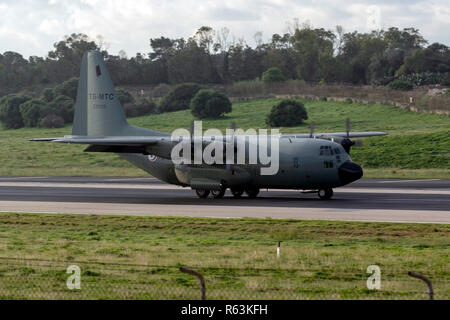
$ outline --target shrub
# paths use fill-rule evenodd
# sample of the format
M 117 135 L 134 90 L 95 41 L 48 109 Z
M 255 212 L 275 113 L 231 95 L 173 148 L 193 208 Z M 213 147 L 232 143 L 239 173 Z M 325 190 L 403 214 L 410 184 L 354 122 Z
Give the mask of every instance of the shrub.
M 118 89 L 117 91 L 116 89 L 116 95 L 122 105 L 122 106 L 128 103 L 132 103 L 134 100 L 131 94 L 128 92 L 122 89 Z
M 48 114 L 43 118 L 41 119 L 40 124 L 41 127 L 52 128 L 56 128 L 63 127 L 65 123 L 63 118 L 57 115 L 53 114 Z
M 155 98 L 159 98 L 164 96 L 168 94 L 170 90 L 170 86 L 166 84 L 162 83 L 155 87 L 152 91 L 152 97 Z
M 226 95 L 217 91 L 202 89 L 195 95 L 190 104 L 190 108 L 192 113 L 194 117 L 199 119 L 210 118 L 216 118 L 221 116 L 225 113 L 228 113 L 232 111 L 232 105 L 230 101 Z
M 0 99 L 0 120 L 3 124 L 5 128 L 10 129 L 14 129 L 23 127 L 24 125 L 22 116 L 20 112 L 20 105 L 27 101 L 31 99 L 30 97 L 24 95 L 14 94 L 9 95 L 5 96 Z
M 400 80 L 398 79 L 390 82 L 388 85 L 389 88 L 395 90 L 408 91 L 413 89 L 413 85 L 409 82 L 404 80 Z
M 156 110 L 156 104 L 152 101 L 142 100 L 139 104 L 129 103 L 124 104 L 123 107 L 126 117 L 135 117 L 147 115 L 155 112 Z
M 155 103 L 154 102 L 149 100 L 143 99 L 143 101 L 142 99 L 138 105 L 138 106 L 141 111 L 141 115 L 147 115 L 156 112 L 157 107 Z
M 273 107 L 271 111 L 267 117 L 266 122 L 269 126 L 275 127 L 286 126 L 286 127 L 300 125 L 302 121 L 308 119 L 307 113 L 303 103 L 296 100 L 290 99 L 284 99 L 278 104 Z
M 228 92 L 228 94 L 234 97 L 246 97 L 263 95 L 264 93 L 264 83 L 258 80 L 245 80 L 247 81 L 243 81 L 233 82 L 231 87 Z
M 53 101 L 55 97 L 55 92 L 53 88 L 47 88 L 43 90 L 41 96 L 43 101 L 49 102 Z
M 53 101 L 44 106 L 41 111 L 41 116 L 42 118 L 50 114 L 56 115 L 64 119 L 64 123 L 72 123 L 74 116 L 74 101 L 68 96 L 61 95 L 56 97 Z
M 70 97 L 74 102 L 76 99 L 77 94 L 78 82 L 79 79 L 76 77 L 74 77 L 70 79 L 65 81 L 54 88 L 54 95 L 57 96 L 62 95 Z
M 262 81 L 266 83 L 271 82 L 281 82 L 286 81 L 286 79 L 282 72 L 279 68 L 275 67 L 271 67 L 264 72 L 262 74 Z
M 201 88 L 199 85 L 192 83 L 181 84 L 176 86 L 166 95 L 162 99 L 159 105 L 158 110 L 160 112 L 168 112 L 189 109 L 190 103 L 192 99 Z
M 46 105 L 44 101 L 39 99 L 32 99 L 27 101 L 20 105 L 20 112 L 22 116 L 23 122 L 26 127 L 36 127 L 39 123 L 41 116 L 41 111 Z

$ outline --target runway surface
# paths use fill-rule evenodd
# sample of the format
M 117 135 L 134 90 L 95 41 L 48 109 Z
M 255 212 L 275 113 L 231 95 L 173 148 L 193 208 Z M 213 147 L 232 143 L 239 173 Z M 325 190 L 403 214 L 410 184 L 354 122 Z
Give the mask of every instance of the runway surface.
M 422 180 L 364 179 L 342 188 L 336 188 L 333 199 L 328 201 L 319 200 L 316 194 L 304 194 L 298 191 L 288 190 L 262 190 L 257 199 L 235 199 L 227 192 L 224 199 L 198 199 L 191 189 L 169 185 L 152 178 L 95 178 L 39 177 L 35 178 L 23 177 L 0 177 L 0 212 L 31 212 L 54 213 L 97 214 L 154 216 L 178 216 L 234 218 L 245 217 L 335 220 L 433 223 L 450 223 L 450 180 L 426 179 Z

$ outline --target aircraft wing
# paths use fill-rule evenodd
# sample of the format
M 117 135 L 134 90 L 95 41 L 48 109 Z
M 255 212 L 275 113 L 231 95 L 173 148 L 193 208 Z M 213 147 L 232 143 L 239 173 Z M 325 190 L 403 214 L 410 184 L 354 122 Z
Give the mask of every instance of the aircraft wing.
M 375 136 L 384 136 L 388 134 L 384 132 L 350 132 L 347 137 L 347 132 L 335 132 L 333 133 L 315 133 L 314 132 L 313 137 L 338 137 L 347 138 L 345 137 L 352 138 L 372 137 Z M 283 135 L 286 136 L 298 138 L 306 138 L 310 137 L 310 136 L 309 132 L 308 134 L 299 134 Z

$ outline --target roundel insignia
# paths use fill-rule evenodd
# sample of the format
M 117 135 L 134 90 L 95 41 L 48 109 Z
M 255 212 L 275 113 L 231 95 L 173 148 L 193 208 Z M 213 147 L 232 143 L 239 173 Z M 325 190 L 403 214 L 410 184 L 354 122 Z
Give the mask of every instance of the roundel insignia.
M 148 155 L 148 157 L 149 161 L 153 162 L 157 160 L 157 156 L 155 155 Z

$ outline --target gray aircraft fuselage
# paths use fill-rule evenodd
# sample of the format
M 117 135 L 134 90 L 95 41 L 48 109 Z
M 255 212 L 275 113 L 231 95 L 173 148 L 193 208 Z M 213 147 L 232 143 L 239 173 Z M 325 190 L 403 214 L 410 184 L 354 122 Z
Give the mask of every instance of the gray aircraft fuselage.
M 354 167 L 353 173 L 349 172 L 344 167 L 351 163 L 356 166 L 340 144 L 324 139 L 298 138 L 292 138 L 288 136 L 281 136 L 279 142 L 279 171 L 274 175 L 260 175 L 260 165 L 233 165 L 235 174 L 231 175 L 225 165 L 175 165 L 172 160 L 150 155 L 134 154 L 118 154 L 123 158 L 157 178 L 168 183 L 184 186 L 190 185 L 189 178 L 183 177 L 183 171 L 200 170 L 205 178 L 213 178 L 230 182 L 239 175 L 244 176 L 245 183 L 260 188 L 300 189 L 307 190 L 313 190 L 323 188 L 332 188 L 342 186 L 358 179 L 363 175 L 360 167 Z

